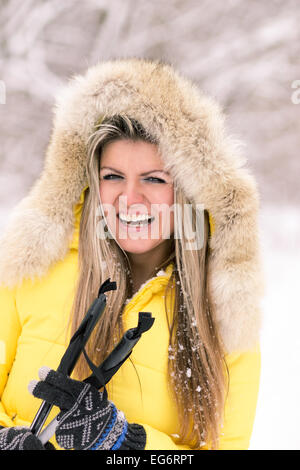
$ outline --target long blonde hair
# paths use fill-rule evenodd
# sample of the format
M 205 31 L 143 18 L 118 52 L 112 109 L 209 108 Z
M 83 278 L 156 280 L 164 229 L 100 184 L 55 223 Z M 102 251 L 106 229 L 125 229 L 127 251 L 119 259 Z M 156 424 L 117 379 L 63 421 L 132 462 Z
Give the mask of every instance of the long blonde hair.
M 170 333 L 168 369 L 169 381 L 177 405 L 180 423 L 179 442 L 186 443 L 195 448 L 200 448 L 205 441 L 213 449 L 218 447 L 218 439 L 222 421 L 226 389 L 226 367 L 222 345 L 215 325 L 212 302 L 210 296 L 208 268 L 210 258 L 209 247 L 209 225 L 208 216 L 205 211 L 202 248 L 186 250 L 182 237 L 175 237 L 169 257 L 157 269 L 164 268 L 173 260 L 173 270 L 166 290 L 165 304 Z M 99 191 L 99 164 L 103 147 L 111 142 L 122 139 L 141 140 L 152 143 L 156 143 L 152 136 L 148 134 L 138 122 L 124 115 L 102 120 L 89 140 L 87 169 L 88 185 L 81 215 L 79 241 L 79 277 L 72 312 L 72 332 L 76 330 L 88 308 L 97 295 L 101 283 L 109 277 L 117 283 L 117 292 L 108 293 L 107 307 L 94 334 L 88 344 L 87 351 L 95 363 L 100 363 L 112 349 L 124 330 L 121 315 L 127 298 L 132 295 L 131 272 L 127 256 L 112 237 L 99 237 L 95 236 L 99 228 L 96 216 L 101 206 Z M 186 204 L 190 204 L 180 188 L 175 187 L 175 227 L 183 233 L 183 218 L 176 213 L 176 207 L 182 207 Z M 82 357 L 76 368 L 77 375 L 81 380 L 89 374 L 89 368 Z M 168 307 L 174 305 L 172 315 L 168 314 Z

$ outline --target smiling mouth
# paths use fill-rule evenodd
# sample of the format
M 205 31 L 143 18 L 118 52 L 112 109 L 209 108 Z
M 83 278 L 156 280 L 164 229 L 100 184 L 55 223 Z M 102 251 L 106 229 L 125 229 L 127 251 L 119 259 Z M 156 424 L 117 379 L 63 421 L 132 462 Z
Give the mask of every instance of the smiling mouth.
M 146 214 L 145 215 L 131 216 L 123 214 L 118 214 L 118 218 L 122 224 L 128 227 L 138 227 L 147 226 L 151 224 L 154 220 L 155 218 Z

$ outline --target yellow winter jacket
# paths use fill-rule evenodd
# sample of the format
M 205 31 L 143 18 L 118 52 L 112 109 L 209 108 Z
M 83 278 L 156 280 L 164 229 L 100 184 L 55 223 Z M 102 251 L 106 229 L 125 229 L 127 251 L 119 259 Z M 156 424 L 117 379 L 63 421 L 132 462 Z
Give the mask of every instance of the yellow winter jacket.
M 77 275 L 78 259 L 78 237 L 80 210 L 80 203 L 76 210 L 77 221 L 72 244 L 66 258 L 52 267 L 46 276 L 38 281 L 24 281 L 21 287 L 12 289 L 2 288 L 0 294 L 0 426 L 29 426 L 41 402 L 28 393 L 27 386 L 30 380 L 38 378 L 38 369 L 44 365 L 56 369 L 64 352 L 68 339 L 66 333 Z M 189 449 L 189 447 L 175 444 L 179 427 L 176 409 L 169 390 L 167 380 L 168 340 L 168 329 L 164 307 L 164 289 L 171 273 L 171 265 L 166 272 L 148 281 L 126 306 L 124 313 L 124 325 L 125 329 L 137 326 L 138 311 L 151 311 L 155 319 L 153 327 L 145 333 L 133 351 L 131 358 L 120 369 L 108 386 L 109 397 L 119 409 L 123 411 L 128 421 L 143 424 L 147 434 L 146 450 L 156 450 Z M 230 386 L 225 411 L 225 420 L 220 443 L 220 449 L 248 449 L 255 415 L 260 371 L 260 354 L 258 350 L 231 354 L 226 357 L 230 376 Z M 48 423 L 58 412 L 58 408 L 53 408 L 47 421 Z

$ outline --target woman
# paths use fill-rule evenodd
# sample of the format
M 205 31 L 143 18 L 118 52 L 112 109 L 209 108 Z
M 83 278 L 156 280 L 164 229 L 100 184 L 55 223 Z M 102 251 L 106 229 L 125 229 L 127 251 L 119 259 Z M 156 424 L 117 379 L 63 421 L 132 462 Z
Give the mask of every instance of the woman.
M 54 404 L 49 421 L 61 410 L 55 447 L 82 449 L 248 449 L 255 414 L 260 368 L 259 338 L 261 285 L 257 227 L 258 198 L 254 181 L 245 168 L 235 144 L 224 133 L 222 114 L 217 105 L 166 64 L 136 59 L 128 59 L 99 64 L 73 80 L 58 99 L 53 132 L 42 175 L 29 194 L 19 205 L 1 241 L 0 268 L 1 342 L 5 351 L 1 366 L 0 448 L 45 448 L 28 429 L 42 398 Z M 70 334 L 75 331 L 98 291 L 100 284 L 107 278 L 117 282 L 117 291 L 108 294 L 107 307 L 87 348 L 89 356 L 98 364 L 111 351 L 124 330 L 136 326 L 138 311 L 152 312 L 155 323 L 135 348 L 130 360 L 126 361 L 104 390 L 99 391 L 83 382 L 90 370 L 82 357 L 71 380 L 54 372 L 64 351 Z

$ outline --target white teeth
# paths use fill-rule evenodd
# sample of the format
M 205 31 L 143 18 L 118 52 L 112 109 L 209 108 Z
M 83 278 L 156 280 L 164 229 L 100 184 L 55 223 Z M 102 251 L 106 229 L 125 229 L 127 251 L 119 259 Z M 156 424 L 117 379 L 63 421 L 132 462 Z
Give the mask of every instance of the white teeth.
M 119 216 L 120 220 L 124 222 L 144 222 L 149 220 L 150 218 L 151 220 L 151 216 L 147 214 L 143 214 L 139 215 L 134 214 L 130 216 L 131 215 L 121 214 L 120 212 Z

